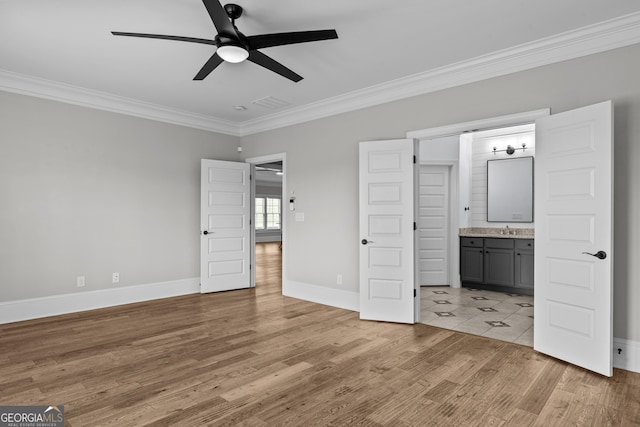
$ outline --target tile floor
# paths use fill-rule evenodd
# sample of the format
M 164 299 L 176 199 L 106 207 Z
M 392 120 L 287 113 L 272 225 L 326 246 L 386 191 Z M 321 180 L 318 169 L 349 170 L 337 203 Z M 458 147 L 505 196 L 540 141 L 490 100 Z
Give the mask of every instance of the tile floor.
M 452 288 L 448 287 L 421 287 L 421 323 L 425 324 L 530 346 L 533 346 L 533 296 L 520 295 L 466 288 Z

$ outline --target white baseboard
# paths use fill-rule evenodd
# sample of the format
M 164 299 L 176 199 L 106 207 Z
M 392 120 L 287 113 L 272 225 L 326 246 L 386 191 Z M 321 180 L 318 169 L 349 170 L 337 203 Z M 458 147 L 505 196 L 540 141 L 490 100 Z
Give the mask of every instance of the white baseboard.
M 200 293 L 200 277 L 179 280 L 91 291 L 14 301 L 0 302 L 0 324 L 15 322 L 84 311 L 132 303 L 196 293 Z
M 635 372 L 640 373 L 640 342 L 632 341 L 619 338 L 614 338 L 613 343 L 613 367 Z M 621 353 L 618 353 L 619 349 Z
M 359 292 L 348 291 L 299 282 L 287 280 L 283 284 L 282 291 L 283 295 L 334 307 L 355 311 L 359 312 Z

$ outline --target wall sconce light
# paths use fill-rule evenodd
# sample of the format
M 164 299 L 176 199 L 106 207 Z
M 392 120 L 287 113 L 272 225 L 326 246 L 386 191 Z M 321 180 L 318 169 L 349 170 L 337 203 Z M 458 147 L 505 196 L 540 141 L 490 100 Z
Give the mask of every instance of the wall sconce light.
M 506 149 L 504 150 L 497 150 L 497 147 L 494 146 L 492 151 L 494 155 L 499 152 L 505 152 L 509 155 L 513 155 L 514 154 L 516 150 L 520 150 L 520 149 L 524 152 L 526 149 L 526 145 L 527 144 L 523 143 L 521 148 L 515 148 L 511 145 L 508 145 Z

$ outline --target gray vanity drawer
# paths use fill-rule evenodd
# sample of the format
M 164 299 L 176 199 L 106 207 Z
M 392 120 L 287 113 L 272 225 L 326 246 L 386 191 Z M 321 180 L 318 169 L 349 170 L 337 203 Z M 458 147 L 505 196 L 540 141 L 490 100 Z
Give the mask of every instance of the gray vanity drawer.
M 461 237 L 461 246 L 466 247 L 477 247 L 482 248 L 483 246 L 483 238 L 465 237 Z
M 485 248 L 508 249 L 514 249 L 514 239 L 506 238 L 485 238 Z
M 525 250 L 533 250 L 534 248 L 534 240 L 532 239 L 516 239 L 515 242 L 515 247 L 516 249 Z

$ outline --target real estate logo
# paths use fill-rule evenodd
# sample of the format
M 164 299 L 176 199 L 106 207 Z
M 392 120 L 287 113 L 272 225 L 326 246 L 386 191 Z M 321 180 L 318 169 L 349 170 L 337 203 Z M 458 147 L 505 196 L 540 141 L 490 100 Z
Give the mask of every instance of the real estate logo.
M 0 406 L 0 427 L 64 427 L 64 406 L 59 405 L 57 406 Z

